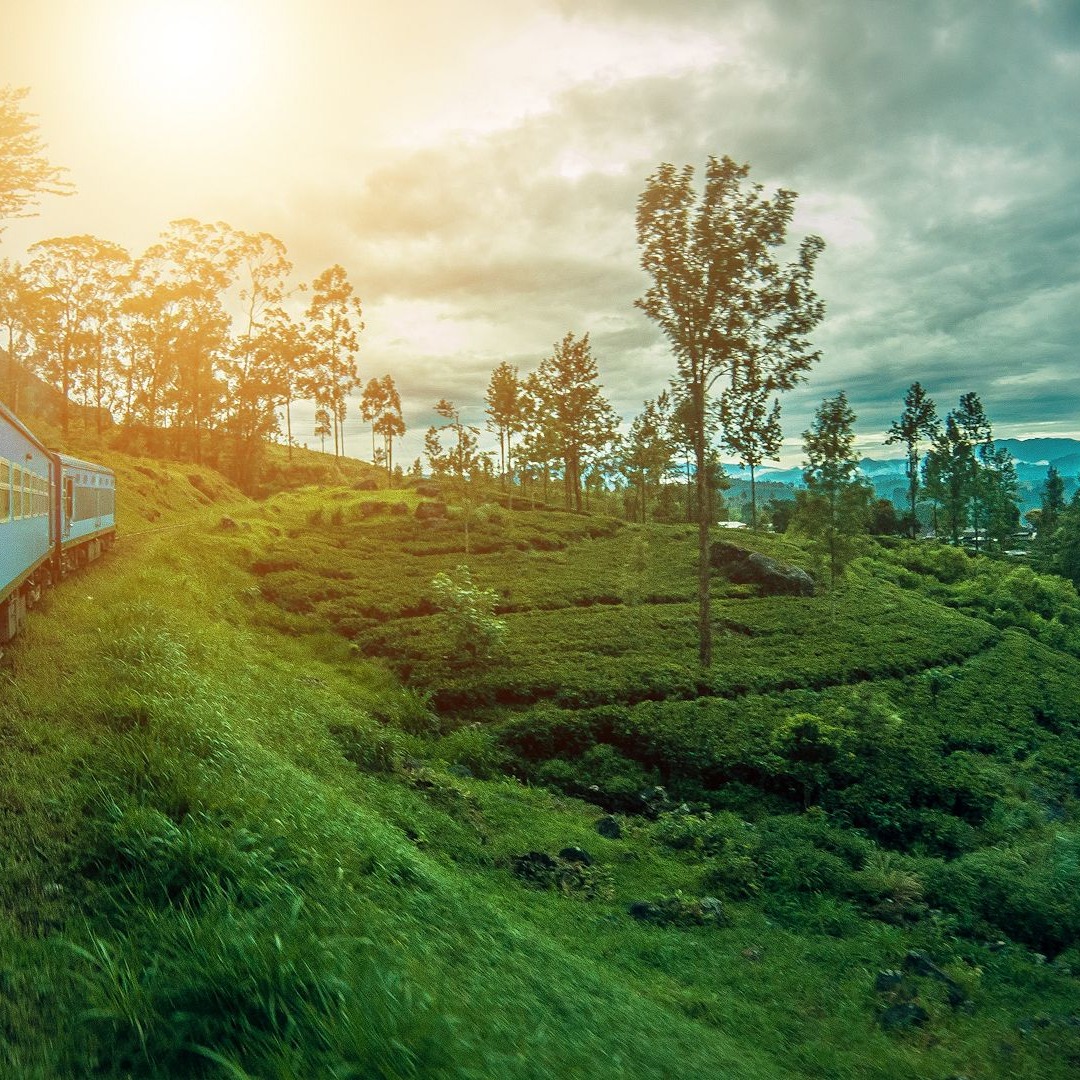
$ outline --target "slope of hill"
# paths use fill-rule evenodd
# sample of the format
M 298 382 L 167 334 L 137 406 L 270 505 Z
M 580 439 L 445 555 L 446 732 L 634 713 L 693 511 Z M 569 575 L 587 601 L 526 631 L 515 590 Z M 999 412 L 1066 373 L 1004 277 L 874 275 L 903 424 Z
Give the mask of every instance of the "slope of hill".
M 458 512 L 424 522 L 414 493 L 310 487 L 254 503 L 208 474 L 113 456 L 127 485 L 123 541 L 105 562 L 53 591 L 0 670 L 0 815 L 0 1063 L 10 1076 L 824 1077 L 1072 1076 L 1080 1056 L 1075 1004 L 1080 962 L 1077 777 L 1080 766 L 1080 601 L 1065 583 L 945 549 L 878 549 L 833 596 L 769 599 L 716 578 L 717 666 L 703 677 L 693 662 L 693 539 L 684 527 L 628 526 L 603 518 L 481 507 L 466 524 Z M 505 651 L 489 664 L 457 654 L 452 625 L 434 607 L 431 578 L 466 561 L 479 585 L 493 587 L 506 628 Z M 790 562 L 812 565 L 797 543 L 753 536 L 748 541 Z

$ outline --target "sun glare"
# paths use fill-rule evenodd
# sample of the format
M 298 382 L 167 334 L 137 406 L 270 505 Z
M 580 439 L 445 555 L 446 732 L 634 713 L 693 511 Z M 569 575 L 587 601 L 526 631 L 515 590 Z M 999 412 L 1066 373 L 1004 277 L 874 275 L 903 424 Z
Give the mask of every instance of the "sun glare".
M 166 112 L 178 119 L 232 103 L 246 79 L 249 57 L 244 47 L 245 34 L 238 8 L 227 3 L 202 0 L 168 0 L 135 5 L 121 35 L 120 73 L 129 84 L 128 93 L 145 106 Z

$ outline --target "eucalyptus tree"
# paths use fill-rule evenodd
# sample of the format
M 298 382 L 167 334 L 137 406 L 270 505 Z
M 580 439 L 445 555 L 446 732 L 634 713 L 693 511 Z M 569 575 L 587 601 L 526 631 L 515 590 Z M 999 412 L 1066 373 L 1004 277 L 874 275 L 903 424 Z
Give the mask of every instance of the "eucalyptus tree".
M 1006 449 L 995 445 L 991 423 L 977 394 L 970 392 L 961 396 L 958 406 L 947 415 L 944 427 L 936 435 L 924 463 L 923 474 L 928 494 L 942 507 L 950 538 L 955 545 L 969 522 L 974 532 L 974 546 L 978 552 L 986 538 L 999 547 L 1017 527 L 1019 516 L 1016 501 L 1019 485 L 1012 456 Z
M 425 452 L 434 475 L 448 478 L 452 488 L 461 505 L 466 556 L 470 550 L 470 523 L 473 513 L 473 481 L 482 471 L 487 458 L 479 449 L 478 439 L 479 429 L 463 422 L 460 411 L 454 403 L 446 399 L 440 399 L 435 406 L 435 413 L 446 422 L 442 425 L 429 427 L 425 437 Z M 450 432 L 451 440 L 447 448 L 442 447 L 440 431 Z
M 663 480 L 672 475 L 674 466 L 675 446 L 670 433 L 670 396 L 664 391 L 654 400 L 645 400 L 642 412 L 633 420 L 628 435 L 622 440 L 617 457 L 619 470 L 636 496 L 634 500 L 635 515 L 645 524 L 650 497 L 658 492 Z
M 763 374 L 755 358 L 751 357 L 744 363 L 733 366 L 729 385 L 720 393 L 719 416 L 723 444 L 750 473 L 751 515 L 751 528 L 757 529 L 756 470 L 767 460 L 776 460 L 783 442 L 779 401 L 773 397 L 771 407 L 769 403 L 774 391 L 770 379 Z
M 28 249 L 30 259 L 26 269 L 28 289 L 26 293 L 34 343 L 34 361 L 39 374 L 60 393 L 60 421 L 65 434 L 69 428 L 71 395 L 83 377 L 92 389 L 91 396 L 100 409 L 105 409 L 106 385 L 112 374 L 106 370 L 115 338 L 117 306 L 124 291 L 131 263 L 129 253 L 119 245 L 87 234 L 39 241 Z
M 400 394 L 391 375 L 387 374 L 377 381 L 378 391 L 377 397 L 378 407 L 369 415 L 372 423 L 373 439 L 377 435 L 381 437 L 383 462 L 387 470 L 388 480 L 392 487 L 393 479 L 393 444 L 395 439 L 403 435 L 406 430 L 402 412 L 402 406 Z M 365 398 L 367 391 L 376 380 L 372 379 L 365 390 Z M 373 452 L 373 461 L 377 455 Z
M 288 374 L 291 347 L 294 343 L 291 322 L 283 310 L 288 277 L 292 269 L 284 243 L 267 232 L 251 233 L 236 231 L 232 236 L 237 315 L 231 346 L 224 370 L 228 388 L 227 407 L 229 427 L 233 436 L 233 453 L 239 480 L 247 480 L 267 435 L 277 429 L 277 409 L 281 402 L 291 397 L 290 390 L 283 385 L 283 378 Z
M 17 414 L 20 406 L 20 395 L 27 375 L 21 362 L 30 355 L 31 329 L 29 287 L 24 267 L 19 263 L 0 258 L 0 337 L 5 353 L 4 377 L 0 379 L 0 399 L 8 402 Z
M 975 551 L 979 551 L 987 527 L 993 483 L 986 470 L 994 468 L 994 449 L 992 427 L 982 403 L 977 394 L 970 392 L 961 396 L 958 408 L 952 412 L 965 444 L 970 448 L 972 460 L 969 472 L 969 503 L 971 523 L 973 527 Z
M 316 408 L 314 416 L 315 422 L 313 434 L 320 438 L 320 448 L 321 452 L 325 453 L 325 444 L 326 438 L 332 436 L 332 423 L 330 411 L 325 405 L 319 404 Z
M 488 416 L 487 428 L 499 437 L 500 473 L 501 481 L 505 490 L 508 483 L 512 491 L 513 479 L 513 457 L 511 443 L 512 436 L 523 429 L 523 418 L 522 385 L 517 368 L 504 361 L 493 370 L 485 395 L 485 411 Z
M 307 314 L 310 336 L 315 352 L 315 380 L 318 398 L 328 407 L 332 418 L 335 458 L 344 454 L 343 427 L 349 393 L 359 385 L 356 362 L 359 345 L 358 335 L 364 328 L 361 303 L 343 267 L 336 264 L 319 275 L 311 285 L 312 295 Z
M 296 322 L 284 308 L 273 308 L 267 312 L 257 339 L 257 345 L 265 364 L 273 371 L 272 386 L 276 394 L 274 404 L 284 408 L 288 459 L 292 461 L 293 439 L 291 417 L 292 405 L 310 383 L 310 371 L 313 359 L 313 348 L 302 324 Z
M 973 449 L 953 411 L 946 416 L 944 425 L 935 434 L 930 448 L 923 461 L 923 481 L 926 492 L 934 504 L 935 533 L 938 527 L 938 511 L 940 510 L 944 526 L 953 544 L 959 543 L 960 535 L 967 524 L 972 490 L 977 464 Z
M 1045 480 L 1040 490 L 1040 510 L 1030 515 L 1036 522 L 1036 536 L 1034 548 L 1041 564 L 1047 568 L 1051 568 L 1056 548 L 1056 535 L 1061 524 L 1066 507 L 1065 490 L 1065 481 L 1056 466 L 1051 464 L 1048 468 Z
M 797 495 L 799 525 L 821 544 L 828 562 L 831 583 L 835 585 L 854 550 L 852 539 L 864 530 L 872 490 L 859 477 L 858 458 L 855 452 L 853 427 L 856 417 L 849 405 L 845 393 L 841 391 L 834 397 L 825 399 L 816 411 L 812 427 L 803 433 L 805 455 L 804 476 L 807 490 Z
M 904 410 L 900 417 L 890 425 L 886 444 L 903 443 L 906 449 L 906 473 L 908 484 L 910 536 L 913 540 L 917 534 L 918 522 L 916 514 L 920 485 L 921 443 L 925 440 L 932 441 L 940 430 L 935 404 L 918 381 L 910 386 L 905 397 Z
M 175 380 L 169 390 L 176 452 L 200 463 L 203 459 L 205 435 L 214 432 L 224 424 L 228 371 L 232 350 L 232 319 L 226 304 L 226 294 L 237 282 L 240 259 L 240 235 L 227 224 L 184 219 L 171 222 L 157 243 L 151 246 L 141 259 L 141 272 L 164 303 L 161 311 L 170 319 L 169 334 Z
M 652 282 L 636 305 L 658 324 L 673 346 L 680 390 L 690 400 L 690 429 L 694 447 L 699 539 L 698 601 L 699 659 L 707 667 L 712 658 L 708 500 L 706 486 L 707 418 L 710 395 L 718 379 L 731 376 L 740 366 L 755 365 L 774 391 L 786 390 L 800 381 L 819 356 L 807 337 L 823 316 L 824 307 L 811 287 L 814 265 L 825 245 L 818 236 L 803 238 L 794 262 L 780 263 L 777 251 L 785 244 L 797 194 L 781 188 L 769 199 L 760 184 L 745 185 L 750 169 L 726 157 L 708 159 L 701 195 L 694 190 L 694 168 L 662 164 L 650 178 L 638 202 L 636 223 L 642 265 Z
M 393 439 L 403 434 L 405 430 L 402 414 L 401 398 L 391 375 L 387 374 L 380 378 L 370 378 L 364 389 L 360 404 L 361 418 L 371 424 L 372 438 L 372 461 L 376 462 L 377 454 L 376 437 L 381 435 L 383 444 L 382 449 L 383 463 L 392 471 L 392 449 Z
M 618 416 L 602 393 L 597 366 L 592 354 L 588 334 L 579 339 L 571 331 L 554 348 L 552 355 L 542 361 L 534 375 L 526 380 L 526 394 L 532 398 L 530 412 L 555 460 L 561 463 L 566 508 L 582 510 L 582 478 L 587 469 L 614 442 L 619 422 Z
M 33 115 L 25 110 L 24 101 L 30 90 L 9 85 L 0 87 L 0 220 L 33 216 L 39 196 L 46 194 L 66 196 L 74 193 L 74 187 L 62 177 L 66 170 L 50 164 Z
M 376 431 L 375 422 L 381 414 L 384 404 L 384 393 L 382 385 L 378 378 L 372 377 L 365 386 L 362 393 L 359 407 L 361 419 L 371 425 L 372 461 L 375 462 L 376 450 Z
M 425 440 L 425 452 L 432 470 L 437 475 L 447 475 L 462 483 L 470 481 L 479 470 L 482 457 L 478 442 L 479 428 L 463 422 L 459 408 L 453 402 L 441 398 L 434 407 L 436 414 L 446 422 L 429 428 Z M 443 447 L 439 431 L 448 431 L 453 438 L 447 447 Z

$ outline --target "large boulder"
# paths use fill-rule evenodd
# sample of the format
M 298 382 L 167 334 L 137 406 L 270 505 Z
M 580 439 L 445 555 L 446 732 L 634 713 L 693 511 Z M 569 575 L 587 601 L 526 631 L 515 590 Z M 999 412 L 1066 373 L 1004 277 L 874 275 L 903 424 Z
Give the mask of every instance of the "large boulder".
M 814 579 L 804 570 L 726 542 L 719 541 L 712 544 L 710 551 L 710 565 L 736 584 L 749 584 L 757 586 L 763 595 L 780 595 L 813 596 L 815 591 Z
M 429 502 L 425 501 L 418 504 L 415 511 L 415 518 L 419 521 L 429 521 L 446 519 L 448 516 L 448 512 L 446 504 L 438 502 Z

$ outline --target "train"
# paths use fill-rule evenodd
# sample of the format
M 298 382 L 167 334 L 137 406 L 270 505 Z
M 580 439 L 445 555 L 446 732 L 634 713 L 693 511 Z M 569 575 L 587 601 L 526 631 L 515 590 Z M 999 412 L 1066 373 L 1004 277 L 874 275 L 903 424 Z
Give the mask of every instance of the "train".
M 44 589 L 76 569 L 99 558 L 116 540 L 116 476 L 110 468 L 48 449 L 7 406 L 0 402 L 0 649 L 22 629 L 29 609 L 39 600 Z

